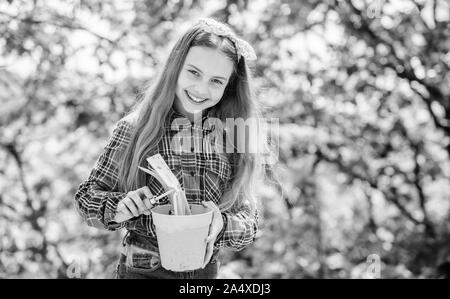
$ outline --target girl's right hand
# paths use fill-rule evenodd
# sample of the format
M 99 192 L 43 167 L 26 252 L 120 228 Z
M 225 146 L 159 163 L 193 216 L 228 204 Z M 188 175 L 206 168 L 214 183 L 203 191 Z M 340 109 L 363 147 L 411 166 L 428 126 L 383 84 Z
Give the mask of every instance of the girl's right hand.
M 145 186 L 136 190 L 128 192 L 125 198 L 121 200 L 118 204 L 115 218 L 115 222 L 120 223 L 134 217 L 137 217 L 142 214 L 150 215 L 150 210 L 153 206 L 150 201 L 153 195 L 148 187 Z

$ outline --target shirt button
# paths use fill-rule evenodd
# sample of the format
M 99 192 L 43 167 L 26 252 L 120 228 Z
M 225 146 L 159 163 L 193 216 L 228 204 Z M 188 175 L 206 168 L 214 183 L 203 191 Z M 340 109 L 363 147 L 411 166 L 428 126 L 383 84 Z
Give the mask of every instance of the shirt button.
M 195 174 L 194 170 L 193 172 L 192 170 L 190 173 L 191 176 L 194 176 Z

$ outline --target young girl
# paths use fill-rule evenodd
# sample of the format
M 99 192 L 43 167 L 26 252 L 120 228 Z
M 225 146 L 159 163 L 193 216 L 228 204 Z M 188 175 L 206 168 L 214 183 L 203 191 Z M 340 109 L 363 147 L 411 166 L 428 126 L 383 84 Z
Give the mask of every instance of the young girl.
M 211 125 L 206 125 L 209 119 L 220 120 L 224 125 L 227 119 L 241 119 L 258 118 L 248 61 L 257 59 L 253 48 L 224 24 L 211 19 L 202 19 L 182 36 L 174 46 L 161 73 L 155 83 L 146 90 L 138 103 L 129 114 L 118 122 L 107 145 L 87 180 L 80 185 L 75 196 L 78 210 L 89 225 L 114 230 L 124 228 L 128 230 L 117 269 L 116 278 L 216 278 L 218 271 L 218 250 L 223 247 L 239 250 L 252 243 L 258 228 L 258 215 L 254 187 L 264 171 L 261 154 L 238 149 L 239 137 L 248 143 L 248 137 L 225 129 L 216 121 Z M 139 170 L 138 166 L 147 167 L 146 158 L 156 153 L 160 154 L 178 179 L 190 204 L 200 203 L 213 209 L 213 218 L 207 240 L 207 248 L 203 267 L 195 271 L 175 272 L 161 268 L 155 230 L 150 211 L 156 205 L 168 203 L 167 198 L 156 203 L 152 198 L 166 191 L 156 179 Z M 227 146 L 221 147 L 223 139 Z M 184 146 L 178 145 L 181 138 Z

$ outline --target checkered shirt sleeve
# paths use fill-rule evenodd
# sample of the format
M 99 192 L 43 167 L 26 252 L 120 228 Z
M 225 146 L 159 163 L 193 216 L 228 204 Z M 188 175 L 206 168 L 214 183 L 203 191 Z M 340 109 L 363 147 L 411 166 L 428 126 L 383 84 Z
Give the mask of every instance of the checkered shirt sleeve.
M 79 213 L 90 226 L 112 230 L 116 230 L 123 227 L 127 224 L 126 221 L 119 224 L 114 221 L 117 205 L 127 194 L 118 191 L 118 155 L 123 151 L 130 140 L 132 129 L 131 125 L 121 119 L 117 124 L 112 133 L 112 135 L 104 148 L 104 150 L 97 160 L 87 180 L 80 184 L 75 195 L 76 206 Z
M 256 234 L 258 230 L 258 213 L 256 209 L 252 214 L 249 205 L 243 204 L 238 212 L 223 212 L 222 217 L 224 221 L 224 226 L 215 243 L 215 248 L 226 247 L 238 251 L 244 248 L 254 242 Z

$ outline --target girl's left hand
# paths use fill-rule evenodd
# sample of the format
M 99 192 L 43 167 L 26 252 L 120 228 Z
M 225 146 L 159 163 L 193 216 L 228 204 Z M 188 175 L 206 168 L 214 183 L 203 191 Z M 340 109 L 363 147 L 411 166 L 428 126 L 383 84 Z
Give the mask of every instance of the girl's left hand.
M 213 210 L 213 214 L 212 221 L 210 227 L 208 236 L 205 241 L 207 243 L 206 248 L 206 252 L 204 262 L 202 269 L 208 264 L 212 256 L 215 242 L 219 233 L 220 233 L 224 225 L 223 220 L 221 213 L 219 209 L 213 202 L 209 201 L 203 201 L 202 204 L 203 206 L 211 208 Z

